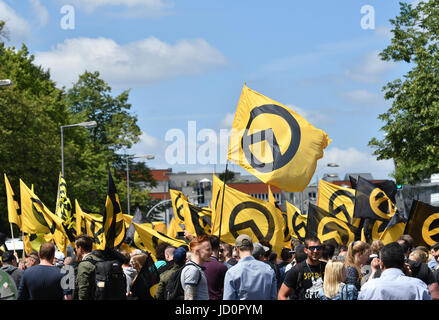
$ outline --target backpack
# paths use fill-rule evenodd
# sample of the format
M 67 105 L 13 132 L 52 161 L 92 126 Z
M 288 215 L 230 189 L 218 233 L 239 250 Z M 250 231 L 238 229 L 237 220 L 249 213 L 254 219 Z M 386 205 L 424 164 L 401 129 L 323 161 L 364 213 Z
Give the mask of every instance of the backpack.
M 92 259 L 85 260 L 91 262 L 95 267 L 95 277 L 94 300 L 126 300 L 126 288 L 127 284 L 125 275 L 122 268 L 122 263 L 118 260 L 112 260 L 96 261 Z
M 190 261 L 187 263 L 172 274 L 168 281 L 166 285 L 165 292 L 165 299 L 168 300 L 184 300 L 184 290 L 181 284 L 181 275 L 183 270 L 187 265 L 191 265 L 191 264 L 195 266 L 195 264 Z M 197 282 L 197 286 L 200 281 L 202 277 L 201 272 L 200 270 L 199 274 L 199 278 Z

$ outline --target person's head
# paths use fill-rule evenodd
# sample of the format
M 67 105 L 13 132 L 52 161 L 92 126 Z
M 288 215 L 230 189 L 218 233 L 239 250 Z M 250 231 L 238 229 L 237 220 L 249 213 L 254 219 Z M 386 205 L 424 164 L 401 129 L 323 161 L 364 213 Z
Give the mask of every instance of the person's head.
M 54 264 L 59 267 L 62 267 L 64 264 L 65 255 L 60 251 L 55 251 L 55 253 Z
M 180 247 L 174 251 L 174 263 L 180 266 L 185 264 L 186 262 L 186 251 L 184 248 Z
M 74 263 L 74 258 L 71 256 L 69 256 L 65 258 L 64 262 L 64 266 L 71 265 L 75 264 Z
M 319 259 L 321 258 L 322 252 L 322 247 L 320 239 L 316 237 L 309 237 L 305 239 L 305 247 L 304 251 L 307 255 L 307 259 L 308 263 L 312 264 L 316 264 L 319 263 Z
M 409 251 L 411 251 L 414 247 L 414 240 L 412 236 L 408 234 L 404 234 L 400 236 L 398 240 L 402 240 L 406 241 L 408 248 L 409 246 Z
M 404 265 L 405 261 L 405 257 L 403 249 L 397 242 L 393 242 L 386 245 L 381 249 L 380 256 L 381 266 L 383 270 L 386 269 L 393 268 L 402 269 Z
M 428 259 L 428 254 L 424 251 L 420 249 L 415 249 L 417 250 L 413 250 L 409 255 L 409 260 L 425 263 L 427 263 Z
M 156 255 L 155 255 L 157 260 L 164 260 L 165 262 L 165 250 L 170 246 L 172 246 L 168 243 L 166 242 L 162 242 L 158 244 L 156 248 Z
M 25 263 L 25 267 L 28 268 L 29 268 L 35 265 L 38 265 L 40 262 L 38 254 L 39 253 L 33 252 L 32 253 L 31 252 L 27 258 L 26 256 Z
M 191 259 L 195 262 L 199 264 L 205 262 L 209 262 L 212 254 L 212 250 L 210 240 L 208 236 L 206 235 L 201 235 L 203 236 L 198 236 L 192 239 L 192 240 L 189 245 L 191 253 Z
M 264 250 L 265 248 L 269 249 L 265 251 L 264 256 L 264 260 L 269 260 L 269 259 L 272 254 L 272 246 L 268 241 L 262 240 L 264 241 L 260 241 L 261 245 L 264 246 Z
M 251 237 L 245 234 L 242 234 L 237 237 L 235 241 L 235 246 L 238 257 L 241 258 L 244 256 L 248 256 L 252 254 L 253 250 L 253 243 Z
M 252 254 L 254 258 L 261 261 L 265 260 L 265 255 L 269 250 L 269 248 L 265 246 L 260 243 L 254 243 L 253 246 Z
M 338 249 L 339 249 L 338 252 L 338 256 L 345 256 L 347 255 L 348 247 L 349 246 L 344 245 L 340 245 Z
M 372 254 L 374 254 L 379 255 L 380 251 L 384 245 L 382 241 L 378 239 L 374 240 L 373 240 L 370 247 L 371 253 Z
M 328 261 L 325 268 L 325 273 L 323 287 L 324 292 L 327 297 L 330 298 L 334 297 L 338 293 L 339 289 L 339 284 L 344 282 L 346 277 L 346 268 L 343 260 L 334 259 Z
M 370 246 L 367 242 L 359 241 L 352 241 L 348 247 L 348 251 L 347 252 L 345 261 L 347 265 L 354 266 L 358 269 L 362 266 L 366 264 L 369 259 L 370 251 Z
M 220 245 L 220 241 L 218 237 L 214 235 L 209 235 L 209 238 L 212 250 L 212 255 L 213 255 L 218 258 L 219 258 Z
M 131 263 L 133 268 L 139 273 L 142 268 L 145 264 L 147 259 L 147 255 L 143 253 L 139 253 L 141 254 L 135 254 L 135 255 L 131 257 Z
M 223 261 L 221 262 L 227 261 L 232 258 L 232 254 L 233 248 L 230 244 L 222 242 L 221 242 L 218 254 L 219 261 Z
M 17 265 L 17 261 L 15 256 L 13 252 L 14 251 L 5 251 L 2 255 L 1 257 L 2 261 L 3 264 L 12 265 L 16 267 Z
M 405 256 L 407 259 L 410 253 L 412 248 L 409 243 L 406 240 L 402 239 L 398 239 L 396 242 L 400 245 L 403 250 Z
M 172 261 L 174 258 L 174 253 L 176 249 L 174 246 L 169 246 L 165 249 L 164 253 L 165 257 L 165 261 Z
M 131 258 L 131 256 L 129 252 L 127 251 L 121 251 L 121 253 L 124 258 L 123 265 L 125 266 L 129 266 Z
M 45 242 L 40 246 L 39 255 L 40 260 L 46 260 L 44 261 L 51 263 L 52 265 L 55 257 L 55 247 L 53 243 L 51 242 Z
M 439 243 L 437 243 L 430 247 L 432 257 L 437 261 L 439 262 Z
M 287 248 L 282 248 L 281 252 L 280 257 L 282 261 L 289 262 L 291 261 L 293 257 L 293 253 L 291 249 Z
M 331 259 L 334 254 L 335 250 L 335 246 L 331 244 L 327 243 L 322 245 L 322 255 L 321 259 L 322 259 L 325 261 L 327 261 Z
M 85 234 L 80 234 L 82 235 L 77 236 L 75 240 L 75 250 L 78 261 L 82 260 L 82 257 L 86 254 L 92 251 L 93 247 L 93 238 Z

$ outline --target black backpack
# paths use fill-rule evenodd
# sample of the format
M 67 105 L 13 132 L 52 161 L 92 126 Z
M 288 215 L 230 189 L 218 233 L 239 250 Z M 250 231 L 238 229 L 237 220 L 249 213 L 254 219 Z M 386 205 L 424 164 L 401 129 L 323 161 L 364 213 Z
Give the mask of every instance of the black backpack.
M 181 275 L 184 268 L 188 265 L 192 265 L 196 266 L 195 264 L 190 261 L 183 266 L 178 269 L 172 274 L 168 281 L 166 285 L 165 292 L 165 300 L 184 300 L 184 290 L 181 284 Z M 199 278 L 197 282 L 197 286 L 200 281 L 202 276 L 200 270 L 199 273 Z
M 95 279 L 94 300 L 126 300 L 126 286 L 127 288 L 126 277 L 122 268 L 122 263 L 118 260 L 112 260 L 96 261 L 92 259 L 88 259 L 86 260 L 94 264 L 95 268 Z

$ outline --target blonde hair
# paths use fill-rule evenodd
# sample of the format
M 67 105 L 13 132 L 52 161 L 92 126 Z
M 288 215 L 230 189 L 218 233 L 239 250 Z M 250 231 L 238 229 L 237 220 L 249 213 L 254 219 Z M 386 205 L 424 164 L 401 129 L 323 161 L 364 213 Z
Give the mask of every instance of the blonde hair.
M 375 240 L 373 240 L 370 247 L 372 253 L 375 254 L 379 255 L 379 254 L 381 250 L 384 245 L 384 244 L 381 240 L 377 239 Z
M 362 278 L 361 270 L 360 268 L 355 262 L 355 256 L 358 252 L 361 255 L 365 253 L 368 250 L 370 250 L 370 246 L 368 243 L 361 241 L 353 241 L 348 247 L 348 249 L 345 261 L 345 265 L 346 267 L 350 266 L 355 268 L 357 270 L 360 281 Z
M 427 263 L 428 259 L 428 256 L 426 252 L 420 249 L 417 249 L 410 253 L 409 258 L 412 260 L 416 260 L 414 261 L 420 262 Z
M 343 275 L 343 269 L 345 268 L 343 260 L 329 260 L 326 265 L 323 286 L 323 290 L 326 297 L 332 298 L 338 294 L 339 290 L 339 284 L 344 282 Z

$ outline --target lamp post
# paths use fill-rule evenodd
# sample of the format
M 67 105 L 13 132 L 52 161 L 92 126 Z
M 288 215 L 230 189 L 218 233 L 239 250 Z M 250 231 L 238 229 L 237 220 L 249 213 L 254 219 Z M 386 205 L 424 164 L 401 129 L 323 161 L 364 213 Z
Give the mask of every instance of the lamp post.
M 129 159 L 144 158 L 148 160 L 151 160 L 155 158 L 154 155 L 145 155 L 143 156 L 127 156 L 126 159 L 126 164 L 127 182 L 127 214 L 130 215 L 130 195 L 129 176 Z
M 59 127 L 61 128 L 61 158 L 62 166 L 61 170 L 63 177 L 64 175 L 64 141 L 63 143 L 64 128 L 77 127 L 92 128 L 97 126 L 97 125 L 96 121 L 87 121 L 89 122 L 84 122 L 76 124 L 67 125 Z
M 9 79 L 0 79 L 0 87 L 4 87 L 11 86 L 13 84 L 11 80 Z

